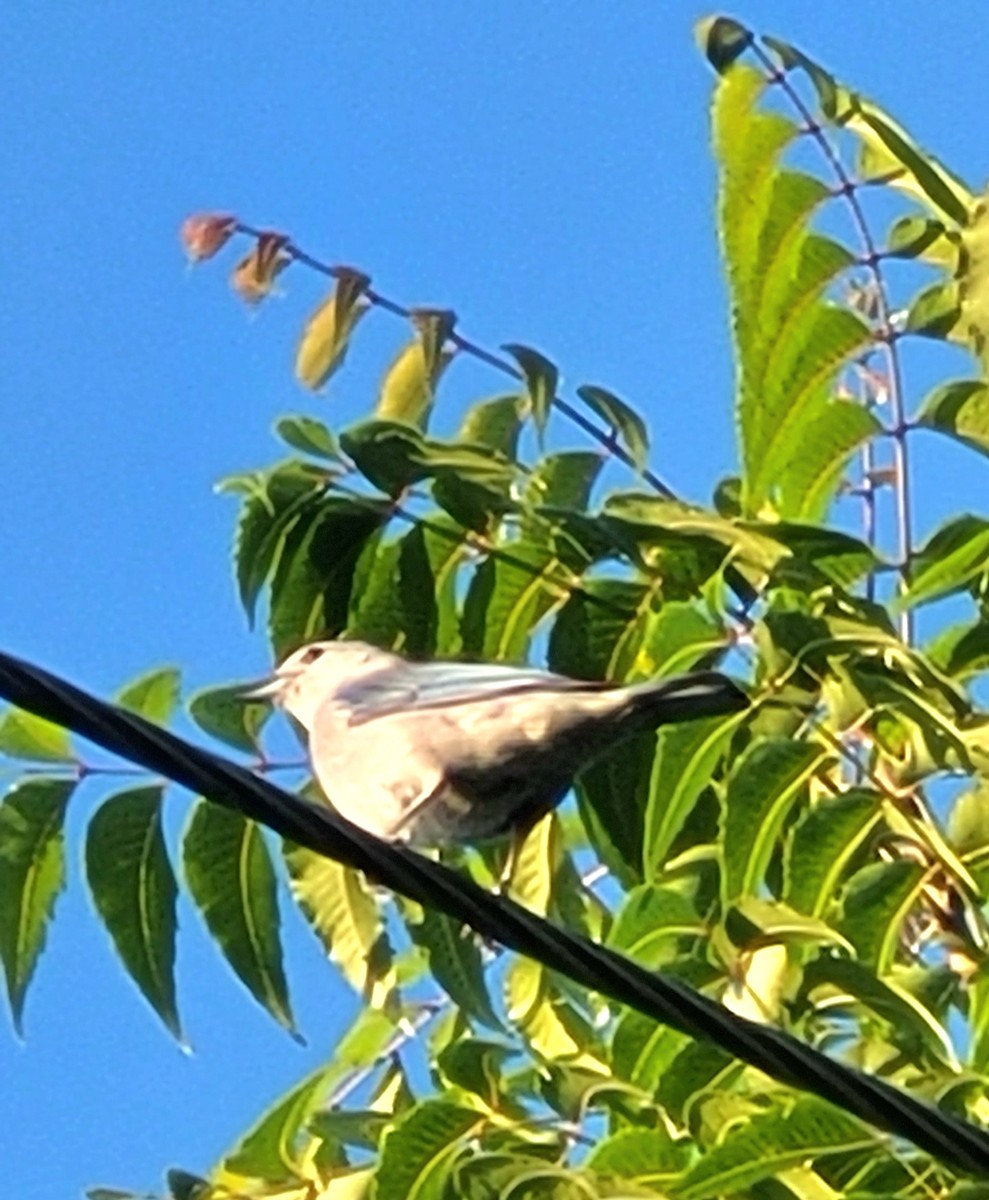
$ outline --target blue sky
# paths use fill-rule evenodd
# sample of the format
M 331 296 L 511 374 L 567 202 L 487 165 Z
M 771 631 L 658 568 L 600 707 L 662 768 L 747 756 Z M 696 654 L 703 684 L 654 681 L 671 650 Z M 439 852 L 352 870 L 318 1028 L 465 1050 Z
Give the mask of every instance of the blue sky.
M 702 500 L 734 462 L 730 352 L 713 220 L 714 173 L 706 132 L 711 76 L 693 46 L 691 24 L 704 11 L 686 3 L 556 4 L 230 4 L 7 5 L 0 19 L 5 65 L 0 77 L 0 193 L 4 198 L 0 316 L 3 380 L 0 476 L 4 481 L 0 644 L 104 694 L 154 663 L 181 664 L 189 686 L 259 674 L 268 666 L 262 637 L 247 630 L 233 591 L 228 557 L 234 505 L 210 491 L 217 477 L 276 457 L 269 426 L 279 414 L 304 410 L 346 422 L 368 406 L 386 356 L 405 330 L 381 313 L 327 399 L 304 395 L 291 378 L 293 340 L 321 285 L 301 270 L 283 276 L 286 296 L 250 316 L 229 291 L 221 266 L 185 270 L 175 232 L 187 212 L 214 208 L 287 231 L 318 256 L 363 267 L 386 296 L 455 308 L 463 332 L 487 345 L 527 341 L 554 357 L 569 384 L 602 383 L 642 407 L 651 422 L 655 468 L 685 495 Z M 299 1050 L 239 990 L 186 910 L 180 942 L 181 1003 L 195 1056 L 178 1051 L 118 968 L 78 883 L 78 837 L 73 840 L 72 873 L 27 1009 L 25 1045 L 0 1030 L 0 1164 L 8 1193 L 32 1200 L 102 1182 L 156 1189 L 168 1164 L 203 1170 L 278 1092 L 321 1060 L 356 1008 L 297 928 L 289 961 L 297 1011 L 310 1046 Z M 787 5 L 752 1 L 733 15 L 792 41 L 885 105 L 975 186 L 989 173 L 984 117 L 989 101 L 984 2 Z M 921 445 L 920 524 L 978 501 L 977 462 Z M 465 366 L 451 394 L 481 396 L 505 390 L 499 377 Z M 77 836 L 95 792 L 80 792 L 71 823 Z M 176 822 L 187 800 L 173 798 Z

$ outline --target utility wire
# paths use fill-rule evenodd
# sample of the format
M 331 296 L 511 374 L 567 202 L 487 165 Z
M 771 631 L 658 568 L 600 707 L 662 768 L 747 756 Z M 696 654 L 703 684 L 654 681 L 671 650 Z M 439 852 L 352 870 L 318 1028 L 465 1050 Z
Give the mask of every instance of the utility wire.
M 989 1135 L 973 1125 L 830 1058 L 779 1029 L 750 1022 L 670 976 L 641 967 L 624 956 L 531 913 L 504 896 L 491 895 L 469 879 L 406 848 L 383 842 L 350 824 L 330 810 L 285 791 L 216 754 L 193 745 L 138 716 L 98 700 L 56 676 L 12 656 L 0 653 L 0 694 L 15 705 L 63 727 L 216 803 L 260 822 L 277 833 L 324 856 L 365 872 L 371 880 L 446 914 L 487 938 L 525 955 L 587 987 L 686 1034 L 713 1043 L 784 1084 L 815 1093 L 876 1127 L 913 1142 L 939 1160 L 982 1175 L 989 1175 Z

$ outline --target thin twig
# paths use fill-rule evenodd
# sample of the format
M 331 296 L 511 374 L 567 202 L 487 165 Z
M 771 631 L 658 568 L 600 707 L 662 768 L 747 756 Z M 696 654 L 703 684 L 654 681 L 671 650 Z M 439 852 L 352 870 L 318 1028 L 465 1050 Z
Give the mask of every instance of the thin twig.
M 555 408 L 638 476 L 657 493 L 668 499 L 677 499 L 675 492 L 650 469 L 638 467 L 633 458 L 619 443 L 612 432 L 604 430 L 559 396 L 555 394 L 552 401 Z M 458 350 L 518 381 L 524 381 L 524 375 L 514 363 L 454 331 L 447 340 Z M 334 272 L 331 266 L 317 259 L 289 240 L 279 248 L 283 254 L 317 272 L 332 277 Z M 413 309 L 385 296 L 375 289 L 368 287 L 362 297 L 374 306 L 406 319 L 411 319 Z M 238 220 L 235 227 L 237 232 L 257 238 L 263 235 L 264 231 Z

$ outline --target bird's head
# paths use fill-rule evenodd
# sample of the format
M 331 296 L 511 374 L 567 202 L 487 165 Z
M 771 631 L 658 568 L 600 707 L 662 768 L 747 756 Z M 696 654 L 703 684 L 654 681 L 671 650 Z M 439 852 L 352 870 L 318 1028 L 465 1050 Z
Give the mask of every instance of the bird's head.
M 355 641 L 318 641 L 301 647 L 288 656 L 276 669 L 272 677 L 242 694 L 244 699 L 267 699 L 284 708 L 307 729 L 311 728 L 316 710 L 320 704 L 357 678 L 381 669 L 395 661 L 395 656 L 363 642 Z

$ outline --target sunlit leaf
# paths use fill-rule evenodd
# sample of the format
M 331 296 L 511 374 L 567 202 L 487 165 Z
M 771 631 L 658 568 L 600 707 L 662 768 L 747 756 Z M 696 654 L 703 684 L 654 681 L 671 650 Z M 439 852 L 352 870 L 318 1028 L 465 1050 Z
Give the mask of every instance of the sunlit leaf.
M 714 718 L 665 727 L 659 731 L 657 753 L 653 770 L 649 803 L 645 817 L 644 850 L 644 867 L 647 880 L 660 877 L 669 850 L 701 794 L 710 783 L 718 764 L 726 752 L 733 736 L 743 716 Z
M 911 561 L 908 582 L 900 600 L 904 607 L 914 606 L 966 588 L 989 571 L 989 520 L 967 514 L 948 521 L 917 551 Z
M 146 672 L 121 688 L 115 696 L 115 703 L 155 723 L 166 724 L 173 714 L 178 703 L 180 692 L 180 670 L 173 667 L 162 667 Z
M 189 716 L 204 732 L 237 749 L 252 754 L 260 754 L 260 732 L 272 713 L 271 705 L 264 701 L 248 701 L 243 698 L 252 685 L 247 683 L 236 683 L 205 688 L 193 694 L 188 703 Z
M 873 967 L 846 957 L 824 955 L 810 963 L 805 970 L 805 983 L 813 1001 L 826 1001 L 832 1009 L 838 1002 L 847 1008 L 849 1003 L 842 995 L 857 1002 L 889 1024 L 892 1036 L 899 1045 L 922 1046 L 936 1061 L 956 1072 L 959 1064 L 948 1030 L 925 1005 L 897 982 L 894 976 L 889 974 L 880 978 Z
M 636 468 L 642 470 L 647 464 L 649 448 L 648 434 L 644 420 L 632 407 L 604 388 L 597 386 L 585 385 L 576 389 L 577 395 L 590 408 L 621 438 Z
M 296 376 L 304 385 L 314 390 L 320 390 L 344 360 L 351 335 L 369 306 L 363 295 L 370 283 L 369 278 L 361 272 L 348 268 L 334 268 L 336 283 L 333 291 L 313 312 L 307 323 L 297 349 L 295 367 Z
M 838 1109 L 815 1098 L 803 1097 L 785 1107 L 779 1106 L 728 1128 L 720 1144 L 712 1147 L 677 1181 L 675 1193 L 681 1200 L 707 1200 L 728 1193 L 744 1193 L 760 1180 L 771 1178 L 788 1167 L 797 1166 L 829 1152 L 856 1150 L 879 1151 L 879 1143 L 867 1127 Z
M 863 789 L 853 789 L 839 796 L 820 799 L 802 815 L 787 838 L 784 862 L 784 899 L 801 912 L 821 916 L 836 899 L 839 884 L 849 864 L 880 819 L 879 795 Z
M 417 524 L 403 539 L 398 562 L 398 598 L 402 612 L 402 627 L 406 637 L 405 645 L 410 655 L 426 657 L 439 653 L 449 655 L 459 650 L 460 635 L 457 605 L 457 574 L 468 553 L 463 530 L 446 516 L 430 517 L 428 524 Z
M 722 815 L 723 893 L 726 902 L 741 896 L 757 894 L 786 818 L 812 775 L 825 761 L 828 753 L 814 742 L 782 740 L 754 741 L 739 758 L 729 778 Z
M 360 994 L 380 1006 L 390 990 L 391 952 L 384 930 L 378 903 L 361 874 L 300 846 L 286 846 L 285 857 L 291 877 L 293 894 L 330 957 L 340 968 L 345 978 Z
M 193 811 L 181 846 L 186 885 L 210 932 L 227 961 L 258 1003 L 290 1033 L 296 1034 L 284 972 L 274 868 L 260 827 L 240 814 L 201 800 Z
M 67 804 L 76 785 L 74 780 L 37 777 L 20 779 L 7 793 L 0 804 L 0 953 L 6 980 L 7 993 L 15 1029 L 21 1033 L 25 996 L 44 944 L 56 901 L 65 884 L 64 838 L 63 825 Z
M 85 846 L 87 882 L 97 910 L 114 943 L 123 965 L 171 1033 L 179 1040 L 182 1036 L 176 1004 L 174 973 L 177 886 L 165 845 L 162 828 L 162 788 L 141 787 L 119 792 L 102 803 L 89 824 Z
M 618 911 L 607 940 L 609 945 L 621 950 L 646 967 L 654 969 L 667 963 L 677 956 L 678 940 L 706 937 L 706 926 L 687 897 L 671 888 L 647 884 L 631 889 Z
M 239 1141 L 222 1161 L 218 1181 L 236 1188 L 242 1180 L 262 1180 L 275 1184 L 303 1181 L 308 1177 L 305 1159 L 306 1132 L 309 1119 L 314 1114 L 339 1072 L 335 1063 L 315 1071 L 278 1100 Z
M 18 759 L 56 763 L 70 763 L 75 760 L 66 730 L 27 711 L 9 707 L 0 720 L 0 754 Z
M 516 457 L 518 439 L 522 421 L 521 401 L 517 395 L 511 394 L 482 401 L 468 409 L 461 424 L 458 436 L 460 442 L 489 447 L 509 459 Z
M 492 1007 L 484 975 L 484 962 L 476 940 L 457 922 L 443 913 L 416 905 L 406 907 L 406 925 L 414 944 L 425 952 L 432 975 L 466 1017 L 497 1029 L 502 1027 Z
M 919 423 L 940 433 L 946 434 L 983 454 L 989 454 L 989 389 L 982 380 L 951 381 L 938 387 L 924 400 L 917 418 Z
M 332 461 L 339 460 L 340 455 L 336 437 L 326 425 L 316 419 L 302 415 L 288 415 L 277 419 L 274 428 L 276 433 L 291 447 L 302 452 Z
M 910 304 L 905 323 L 905 330 L 910 333 L 938 339 L 945 339 L 964 344 L 964 338 L 959 329 L 959 321 L 961 313 L 961 302 L 957 282 L 932 284 L 922 290 Z
M 854 256 L 845 248 L 811 230 L 809 222 L 815 210 L 829 196 L 829 189 L 816 178 L 779 167 L 779 154 L 798 132 L 793 121 L 758 106 L 766 83 L 761 72 L 738 65 L 719 80 L 714 109 L 715 147 L 720 166 L 719 220 L 731 288 L 739 382 L 736 402 L 745 470 L 743 503 L 746 511 L 757 516 L 768 503 L 782 516 L 818 518 L 832 497 L 849 454 L 865 438 L 878 431 L 874 417 L 848 402 L 834 399 L 834 377 L 849 358 L 869 344 L 870 331 L 855 313 L 823 298 L 836 276 L 853 265 Z
M 271 470 L 225 479 L 216 490 L 241 494 L 244 498 L 238 518 L 234 544 L 235 567 L 240 598 L 251 624 L 253 620 L 257 597 L 278 563 L 289 531 L 307 509 L 311 509 L 325 489 L 328 478 L 326 470 L 295 459 L 276 464 Z
M 483 1116 L 475 1110 L 457 1106 L 441 1099 L 430 1099 L 417 1104 L 400 1118 L 384 1139 L 375 1181 L 375 1200 L 406 1200 L 441 1196 L 454 1159 L 464 1148 L 463 1140 L 472 1129 L 482 1124 Z
M 522 374 L 532 417 L 541 444 L 556 395 L 559 381 L 558 369 L 551 361 L 537 351 L 524 345 L 509 343 L 501 347 L 517 361 Z
M 276 277 L 293 261 L 285 249 L 288 244 L 288 238 L 278 233 L 264 232 L 259 235 L 254 247 L 235 267 L 230 279 L 231 285 L 244 301 L 252 305 L 258 304 L 273 291 Z
M 382 382 L 375 414 L 379 419 L 404 422 L 424 429 L 427 425 L 437 385 L 452 355 L 442 347 L 453 328 L 453 315 L 444 311 L 418 310 L 412 314 L 417 331 L 417 337 L 401 349 L 387 370 Z
M 685 1166 L 689 1151 L 687 1139 L 676 1140 L 664 1127 L 652 1128 L 623 1128 L 595 1143 L 586 1160 L 586 1167 L 601 1175 L 640 1182 L 646 1186 L 654 1186 L 680 1171 Z
M 378 535 L 389 514 L 387 506 L 373 501 L 332 497 L 289 531 L 272 580 L 269 610 L 269 634 L 277 658 L 298 646 L 321 636 L 334 637 L 346 624 L 356 563 L 367 541 Z
M 871 863 L 859 870 L 849 881 L 842 898 L 843 913 L 839 925 L 840 930 L 855 947 L 858 959 L 880 973 L 886 972 L 893 962 L 900 947 L 903 922 L 918 900 L 923 886 L 923 871 L 916 863 L 905 861 Z

